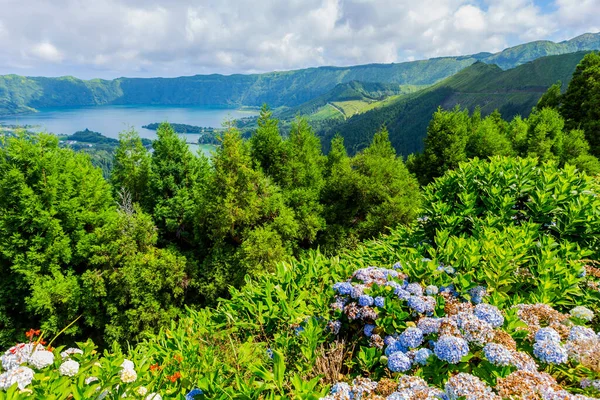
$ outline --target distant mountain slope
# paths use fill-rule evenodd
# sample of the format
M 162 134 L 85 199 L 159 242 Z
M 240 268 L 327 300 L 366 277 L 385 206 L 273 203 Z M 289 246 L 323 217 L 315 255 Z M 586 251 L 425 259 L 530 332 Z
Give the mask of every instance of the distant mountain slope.
M 446 108 L 451 108 L 457 105 L 471 109 L 480 106 L 483 114 L 488 114 L 498 108 L 504 117 L 510 118 L 518 114 L 526 117 L 548 87 L 559 80 L 563 82 L 563 88 L 567 85 L 575 68 L 586 52 L 578 52 L 564 55 L 544 57 L 510 70 L 505 71 L 497 66 L 479 62 L 438 83 L 419 92 L 403 96 L 391 103 L 351 118 L 320 132 L 326 145 L 337 132 L 344 137 L 346 146 L 351 152 L 355 152 L 367 146 L 376 131 L 385 124 L 389 130 L 392 143 L 399 153 L 405 155 L 422 150 L 426 129 L 432 114 L 440 105 Z
M 12 75 L 0 76 L 0 115 L 32 111 L 45 107 L 115 104 L 205 105 L 226 106 L 259 106 L 266 102 L 273 107 L 286 106 L 291 107 L 300 105 L 327 93 L 339 84 L 355 81 L 407 85 L 431 85 L 454 74 L 477 61 L 497 64 L 503 68 L 511 68 L 541 56 L 566 53 L 571 51 L 600 49 L 600 33 L 583 35 L 562 43 L 544 42 L 534 42 L 513 47 L 494 54 L 487 53 L 392 64 L 374 64 L 346 67 L 323 67 L 281 72 L 249 75 L 202 75 L 174 78 L 120 78 L 110 81 L 97 79 L 85 81 L 70 77 L 51 78 L 27 77 Z
M 489 64 L 495 64 L 504 69 L 509 69 L 544 56 L 565 54 L 588 50 L 595 50 L 600 49 L 600 33 L 587 33 L 572 39 L 558 43 L 550 41 L 536 41 L 508 48 L 500 52 L 481 59 L 483 61 Z
M 352 82 L 343 83 L 336 85 L 333 89 L 318 97 L 296 107 L 280 109 L 276 111 L 276 117 L 283 120 L 294 118 L 297 114 L 304 115 L 308 115 L 319 112 L 322 107 L 331 105 L 335 108 L 340 104 L 355 104 L 361 107 L 365 106 L 367 107 L 371 104 L 393 96 L 415 92 L 427 86 L 424 85 L 402 85 L 390 83 L 372 83 L 368 82 L 350 81 Z M 352 114 L 348 115 L 342 110 L 340 110 L 342 119 L 352 116 Z

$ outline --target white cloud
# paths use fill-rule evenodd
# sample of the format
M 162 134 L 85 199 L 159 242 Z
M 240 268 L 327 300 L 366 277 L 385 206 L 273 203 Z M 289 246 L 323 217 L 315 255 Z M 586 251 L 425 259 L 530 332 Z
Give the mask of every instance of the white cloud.
M 462 31 L 467 31 L 475 33 L 479 32 L 483 32 L 486 28 L 486 24 L 485 15 L 483 11 L 479 8 L 472 5 L 466 5 L 459 8 L 454 14 L 454 26 L 457 30 Z
M 33 46 L 31 50 L 31 54 L 43 61 L 53 62 L 57 63 L 62 61 L 64 57 L 62 53 L 51 43 L 47 42 L 42 42 Z
M 0 0 L 0 73 L 15 73 L 47 75 L 71 74 L 84 77 L 147 76 L 171 76 L 218 72 L 229 73 L 280 70 L 322 65 L 347 65 L 378 62 L 397 62 L 436 56 L 467 54 L 483 51 L 498 51 L 508 46 L 539 39 L 566 39 L 587 31 L 600 29 L 600 0 L 557 0 L 552 11 L 544 11 L 531 0 L 431 0 L 418 2 L 411 0 L 225 0 L 100 0 L 93 1 L 67 0 Z

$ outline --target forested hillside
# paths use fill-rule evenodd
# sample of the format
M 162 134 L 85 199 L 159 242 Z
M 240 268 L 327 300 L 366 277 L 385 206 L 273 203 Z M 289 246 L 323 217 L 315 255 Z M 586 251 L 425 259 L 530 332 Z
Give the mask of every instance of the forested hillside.
M 423 141 L 431 115 L 440 106 L 450 108 L 459 105 L 472 111 L 478 106 L 484 116 L 498 109 L 504 118 L 511 118 L 517 115 L 526 117 L 549 87 L 560 80 L 565 89 L 578 64 L 586 53 L 575 53 L 545 57 L 509 70 L 505 71 L 496 66 L 479 62 L 436 84 L 418 92 L 400 97 L 393 101 L 385 102 L 379 107 L 351 118 L 344 122 L 324 127 L 319 133 L 324 137 L 325 143 L 338 133 L 343 137 L 349 150 L 354 152 L 364 148 L 379 126 L 385 125 L 390 133 L 390 139 L 396 150 L 405 156 L 423 149 Z
M 384 83 L 403 85 L 430 85 L 450 76 L 477 61 L 497 63 L 503 68 L 511 68 L 539 57 L 576 51 L 600 49 L 600 34 L 587 34 L 562 43 L 534 42 L 508 49 L 496 54 L 483 53 L 468 56 L 437 58 L 428 60 L 390 64 L 373 64 L 348 67 L 330 67 L 310 68 L 301 70 L 250 75 L 202 75 L 174 78 L 120 78 L 109 81 L 96 79 L 85 81 L 71 77 L 49 78 L 8 75 L 0 77 L 0 115 L 34 111 L 39 108 L 62 106 L 82 106 L 108 104 L 212 105 L 217 106 L 260 106 L 266 102 L 273 107 L 299 105 L 324 94 L 339 84 L 354 81 Z

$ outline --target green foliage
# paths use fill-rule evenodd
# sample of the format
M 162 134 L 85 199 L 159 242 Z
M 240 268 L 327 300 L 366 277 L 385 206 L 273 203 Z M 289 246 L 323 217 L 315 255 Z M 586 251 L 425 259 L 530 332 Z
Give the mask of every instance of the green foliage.
M 544 95 L 540 99 L 536 107 L 540 110 L 544 108 L 553 108 L 558 109 L 560 105 L 561 99 L 561 91 L 562 83 L 559 81 L 550 87 Z
M 204 156 L 195 157 L 191 152 L 184 139 L 180 138 L 169 124 L 163 123 L 157 131 L 158 139 L 153 142 L 153 149 L 151 167 L 148 180 L 147 201 L 147 211 L 152 214 L 155 223 L 160 232 L 162 240 L 176 242 L 182 247 L 191 246 L 193 242 L 195 209 L 197 200 L 195 196 L 198 191 L 202 191 L 207 179 L 208 161 Z
M 79 275 L 82 271 L 81 266 L 85 261 L 76 247 L 80 239 L 102 223 L 100 217 L 112 204 L 109 187 L 98 170 L 92 167 L 86 156 L 58 147 L 58 138 L 42 134 L 33 138 L 20 137 L 9 139 L 6 147 L 0 148 L 0 266 L 3 277 L 0 292 L 1 316 L 3 328 L 0 340 L 4 343 L 20 332 L 32 326 L 40 326 L 47 330 L 56 332 L 75 318 L 80 313 L 80 299 L 84 294 Z
M 536 159 L 493 158 L 490 162 L 478 160 L 462 164 L 454 171 L 449 171 L 444 177 L 440 178 L 426 188 L 425 193 L 424 213 L 427 217 L 423 226 L 427 237 L 432 240 L 437 231 L 446 231 L 452 235 L 471 235 L 485 227 L 503 227 L 531 222 L 539 225 L 541 230 L 559 241 L 566 240 L 590 250 L 597 255 L 599 250 L 600 215 L 596 211 L 600 205 L 597 193 L 599 189 L 596 181 L 578 172 L 571 165 L 559 170 L 555 163 L 548 162 L 539 167 Z
M 131 205 L 130 198 L 124 196 L 120 210 L 115 207 L 108 184 L 103 180 L 100 170 L 93 167 L 86 156 L 59 147 L 57 137 L 42 134 L 32 137 L 21 136 L 9 140 L 6 147 L 0 148 L 0 193 L 0 241 L 1 245 L 0 266 L 3 276 L 0 292 L 0 312 L 3 328 L 1 343 L 9 343 L 29 327 L 40 327 L 50 334 L 57 332 L 81 315 L 83 323 L 71 326 L 66 333 L 70 335 L 86 335 L 97 340 L 134 340 L 176 316 L 183 302 L 185 260 L 171 251 L 154 247 L 157 235 L 152 220 Z
M 477 109 L 470 117 L 468 111 L 456 108 L 451 111 L 439 109 L 432 117 L 425 142 L 425 149 L 423 153 L 410 156 L 407 163 L 410 170 L 417 175 L 422 184 L 427 184 L 448 170 L 456 168 L 459 163 L 475 157 L 484 159 L 489 157 L 519 155 L 517 156 L 537 158 L 541 164 L 546 161 L 557 161 L 561 167 L 567 163 L 578 166 L 587 173 L 594 174 L 600 169 L 600 161 L 588 155 L 589 146 L 581 130 L 565 131 L 563 119 L 557 109 L 546 107 L 541 109 L 534 108 L 532 114 L 526 120 L 516 117 L 509 123 L 504 121 L 498 110 L 482 119 Z
M 333 122 L 329 125 L 319 124 L 319 133 L 327 142 L 337 134 L 343 136 L 347 147 L 352 154 L 368 146 L 373 135 L 381 125 L 385 125 L 389 129 L 391 142 L 396 150 L 404 156 L 423 150 L 424 142 L 432 115 L 441 104 L 448 109 L 458 106 L 474 111 L 479 106 L 483 115 L 488 115 L 498 109 L 505 118 L 512 118 L 520 115 L 526 118 L 549 87 L 558 81 L 568 84 L 577 65 L 585 55 L 584 51 L 575 53 L 539 58 L 532 62 L 504 71 L 496 66 L 477 62 L 423 90 L 395 98 L 376 108 L 343 121 Z
M 381 232 L 385 232 L 399 223 L 406 224 L 413 220 L 419 208 L 420 199 L 417 182 L 407 169 L 401 159 L 397 157 L 389 139 L 387 130 L 383 128 L 375 136 L 371 145 L 363 152 L 352 158 L 348 157 L 341 137 L 334 138 L 327 159 L 327 180 L 322 195 L 328 227 L 322 240 L 326 248 L 333 249 L 343 246 L 353 245 L 356 241 L 377 236 Z
M 149 180 L 151 156 L 143 145 L 140 136 L 133 130 L 121 132 L 119 138 L 119 145 L 115 153 L 114 158 L 113 169 L 111 175 L 111 183 L 116 193 L 125 192 L 137 203 L 145 203 L 146 190 Z
M 562 99 L 562 104 L 560 110 L 566 121 L 566 126 L 570 129 L 583 129 L 591 148 L 591 155 L 600 156 L 600 75 L 600 54 L 596 52 L 585 55 L 577 67 L 570 82 L 567 90 Z

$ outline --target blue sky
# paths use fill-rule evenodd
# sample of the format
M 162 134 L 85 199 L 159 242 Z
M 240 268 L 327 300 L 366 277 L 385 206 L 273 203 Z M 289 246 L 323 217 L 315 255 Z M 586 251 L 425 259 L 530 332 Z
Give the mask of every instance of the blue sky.
M 174 76 L 213 73 L 247 73 L 294 69 L 315 66 L 400 62 L 441 56 L 471 54 L 483 51 L 495 52 L 514 45 L 535 40 L 565 40 L 586 32 L 600 32 L 600 0 L 299 0 L 0 0 L 0 74 L 13 73 L 32 76 L 72 75 L 83 78 L 112 78 L 120 76 Z

